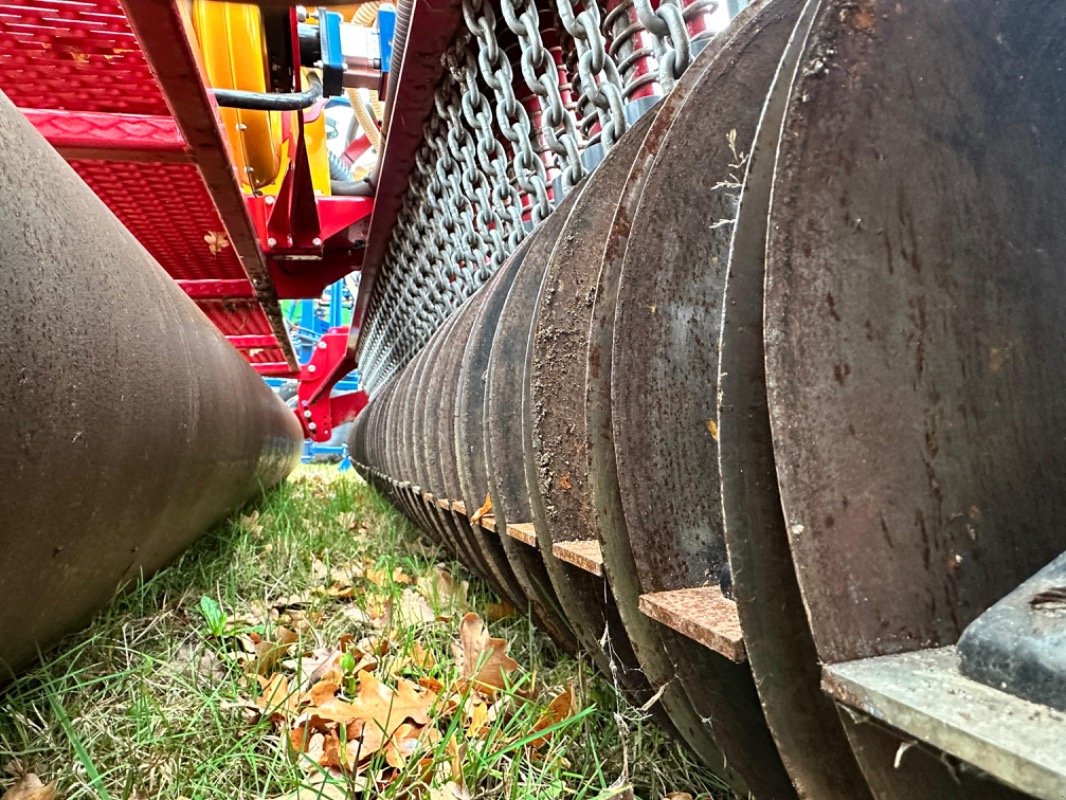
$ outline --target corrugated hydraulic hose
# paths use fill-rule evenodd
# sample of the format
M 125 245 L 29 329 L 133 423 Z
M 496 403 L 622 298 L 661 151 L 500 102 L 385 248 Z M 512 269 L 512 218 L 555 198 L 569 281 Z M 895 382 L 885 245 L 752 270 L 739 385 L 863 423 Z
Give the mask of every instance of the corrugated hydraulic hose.
M 154 260 L 6 98 L 0 95 L 0 143 L 6 163 L 33 165 L 29 170 L 0 170 L 0 315 L 0 361 L 4 368 L 0 386 L 0 582 L 5 600 L 0 606 L 0 681 L 80 624 L 111 598 L 117 588 L 165 565 L 211 524 L 287 475 L 296 462 L 301 439 L 299 423 Z

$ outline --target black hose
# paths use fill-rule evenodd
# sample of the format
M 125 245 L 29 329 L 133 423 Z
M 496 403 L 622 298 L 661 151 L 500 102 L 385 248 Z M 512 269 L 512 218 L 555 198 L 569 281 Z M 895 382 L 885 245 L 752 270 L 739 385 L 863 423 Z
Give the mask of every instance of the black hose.
M 308 73 L 309 88 L 303 92 L 289 93 L 261 93 L 237 90 L 211 89 L 219 107 L 266 111 L 291 111 L 309 108 L 322 97 L 323 91 L 320 79 L 313 73 Z
M 347 181 L 331 180 L 331 192 L 333 195 L 346 196 L 372 197 L 374 194 L 374 186 L 366 180 L 351 180 Z

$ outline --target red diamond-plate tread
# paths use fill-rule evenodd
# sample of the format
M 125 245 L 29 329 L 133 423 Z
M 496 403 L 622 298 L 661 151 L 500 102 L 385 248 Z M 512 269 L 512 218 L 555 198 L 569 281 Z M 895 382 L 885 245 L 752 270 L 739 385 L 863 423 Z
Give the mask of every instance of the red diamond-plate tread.
M 262 334 L 271 334 L 272 332 L 268 321 L 260 306 L 254 301 L 226 301 L 202 301 L 198 303 L 199 308 L 205 313 L 224 335 Z
M 220 137 L 214 150 L 200 142 L 199 150 L 185 145 L 182 124 L 200 132 L 215 125 L 211 106 L 203 102 L 193 50 L 182 44 L 184 33 L 178 8 L 159 5 L 150 18 L 159 23 L 157 46 L 179 45 L 169 51 L 167 92 L 184 99 L 179 120 L 173 114 L 119 0 L 0 0 L 0 88 L 67 157 L 71 166 L 168 273 L 176 280 L 247 286 L 249 275 L 226 234 L 218 206 L 231 216 L 240 193 L 235 181 L 229 189 L 220 178 L 230 166 Z M 222 334 L 270 336 L 271 346 L 241 349 L 245 358 L 253 363 L 295 368 L 295 361 L 277 337 L 286 338 L 275 300 L 208 298 L 197 303 Z M 254 259 L 258 254 L 248 247 L 248 220 L 236 216 L 229 220 L 242 237 L 244 259 Z M 202 169 L 214 176 L 215 198 L 209 193 Z M 274 313 L 269 319 L 262 303 Z M 265 274 L 259 263 L 256 275 Z
M 0 88 L 17 105 L 24 108 L 44 108 L 165 115 L 170 113 L 158 84 L 152 74 L 118 0 L 94 0 L 90 2 L 67 2 L 60 0 L 8 0 L 0 3 Z
M 227 279 L 244 278 L 245 274 L 231 246 L 225 244 L 224 227 L 195 166 L 190 164 L 72 160 L 71 164 L 83 179 L 142 244 L 175 279 Z M 210 236 L 219 252 L 214 252 L 205 236 Z

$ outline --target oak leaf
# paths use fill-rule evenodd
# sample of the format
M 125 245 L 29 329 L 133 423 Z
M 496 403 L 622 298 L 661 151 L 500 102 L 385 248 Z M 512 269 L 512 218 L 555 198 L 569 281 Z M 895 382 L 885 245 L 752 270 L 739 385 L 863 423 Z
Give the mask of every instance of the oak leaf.
M 0 800 L 55 800 L 55 783 L 43 784 L 37 775 L 33 773 L 27 773 L 3 794 Z
M 487 494 L 484 504 L 470 517 L 470 523 L 475 524 L 479 523 L 483 517 L 492 513 L 493 507 L 491 496 Z
M 573 715 L 575 710 L 575 699 L 573 685 L 571 684 L 561 693 L 552 700 L 533 726 L 533 732 L 543 731 Z M 542 744 L 551 736 L 547 734 L 532 741 L 531 744 L 535 746 Z
M 357 722 L 363 723 L 364 727 L 358 734 L 365 737 L 370 729 L 378 729 L 383 737 L 387 738 L 408 719 L 419 725 L 429 725 L 428 711 L 437 698 L 433 692 L 420 690 L 416 683 L 400 679 L 396 690 L 391 689 L 370 672 L 360 671 L 358 675 L 358 695 L 351 703 L 338 698 L 331 698 L 319 705 L 307 709 L 307 713 L 328 721 L 346 725 Z
M 482 619 L 475 612 L 469 612 L 464 616 L 460 625 L 460 642 L 453 645 L 453 652 L 460 669 L 461 678 L 474 682 L 476 687 L 482 690 L 495 690 L 504 688 L 507 682 L 507 676 L 518 668 L 518 662 L 507 655 L 507 642 L 503 639 L 491 637 Z

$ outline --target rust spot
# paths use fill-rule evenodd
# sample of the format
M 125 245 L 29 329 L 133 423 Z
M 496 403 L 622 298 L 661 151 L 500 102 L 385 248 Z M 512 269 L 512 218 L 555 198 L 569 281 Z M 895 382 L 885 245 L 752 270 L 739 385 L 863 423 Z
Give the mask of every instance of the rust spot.
M 876 26 L 877 17 L 874 10 L 875 0 L 860 0 L 860 2 L 850 3 L 840 11 L 840 21 L 847 25 L 853 30 L 868 35 L 873 33 Z

